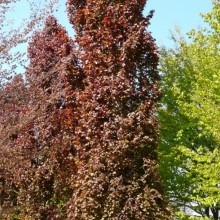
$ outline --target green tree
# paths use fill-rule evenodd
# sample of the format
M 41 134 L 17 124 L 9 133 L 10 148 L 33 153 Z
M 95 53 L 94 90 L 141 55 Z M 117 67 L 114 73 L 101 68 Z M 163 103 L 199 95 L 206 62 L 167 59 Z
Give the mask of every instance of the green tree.
M 180 35 L 174 38 L 176 45 L 175 49 L 162 49 L 161 56 L 162 86 L 164 94 L 159 114 L 161 126 L 161 137 L 159 149 L 160 161 L 160 171 L 164 180 L 166 188 L 166 192 L 172 204 L 175 211 L 179 212 L 180 219 L 187 219 L 185 215 L 200 215 L 202 220 L 203 218 L 219 219 L 220 211 L 220 154 L 219 150 L 220 142 L 220 59 L 220 0 L 213 1 L 213 10 L 209 13 L 201 15 L 210 27 L 205 29 L 193 30 L 188 34 L 189 41 L 185 41 Z

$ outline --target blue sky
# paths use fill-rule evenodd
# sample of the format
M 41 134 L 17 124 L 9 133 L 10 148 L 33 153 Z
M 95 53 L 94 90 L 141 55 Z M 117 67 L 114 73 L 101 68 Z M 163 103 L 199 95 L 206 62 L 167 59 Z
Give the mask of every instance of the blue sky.
M 157 0 L 148 0 L 144 13 L 146 16 L 151 9 L 155 10 L 155 14 L 151 21 L 151 25 L 149 26 L 149 30 L 151 31 L 153 36 L 156 40 L 158 46 L 166 46 L 167 48 L 172 47 L 173 43 L 170 39 L 170 32 L 174 31 L 175 26 L 179 26 L 181 33 L 184 34 L 194 28 L 205 25 L 201 17 L 200 18 L 200 13 L 204 13 L 209 12 L 212 8 L 212 0 Z M 61 24 L 64 25 L 72 38 L 74 36 L 74 32 L 71 26 L 68 21 L 67 15 L 65 12 L 66 7 L 65 6 L 66 0 L 59 0 L 60 5 L 58 10 L 55 14 Z M 9 15 L 16 20 L 18 24 L 22 17 L 28 17 L 30 13 L 28 9 L 25 5 L 26 0 L 21 0 L 17 6 L 14 12 Z M 16 48 L 19 50 L 26 50 L 26 44 Z M 19 66 L 19 71 L 23 72 Z M 43 0 L 38 0 L 37 2 Z
M 149 29 L 156 40 L 159 46 L 164 45 L 168 47 L 172 46 L 172 43 L 169 38 L 170 36 L 170 31 L 174 31 L 175 26 L 179 26 L 182 34 L 184 34 L 189 31 L 193 28 L 200 26 L 204 26 L 204 23 L 202 19 L 199 14 L 202 13 L 209 12 L 212 7 L 212 0 L 148 0 L 144 12 L 145 16 L 151 9 L 155 10 L 155 14 L 151 21 L 151 25 L 150 25 Z M 66 0 L 59 0 L 60 6 L 58 12 L 56 12 L 56 15 L 62 25 L 66 27 L 69 33 L 69 34 L 73 36 L 73 31 L 71 27 L 68 23 L 68 19 L 64 9 L 66 9 L 65 4 Z M 24 4 L 27 0 L 22 0 L 18 5 L 15 11 L 15 13 L 11 14 L 15 17 L 17 21 L 22 17 L 28 16 L 29 12 Z
M 181 0 L 183 1 L 177 0 L 148 0 L 148 4 L 147 4 L 145 12 L 154 9 L 155 13 L 153 18 L 151 22 L 151 26 L 148 28 L 151 30 L 152 34 L 156 39 L 159 46 L 164 45 L 169 48 L 173 43 L 169 40 L 170 35 L 170 31 L 174 31 L 175 26 L 179 26 L 181 33 L 184 34 L 194 28 L 200 26 L 204 26 L 203 20 L 200 16 L 200 13 L 205 13 L 211 11 L 212 7 L 212 3 L 211 0 Z
M 179 26 L 182 34 L 184 34 L 194 28 L 200 26 L 204 26 L 204 22 L 200 16 L 200 13 L 204 13 L 209 12 L 212 8 L 212 4 L 211 0 L 149 0 L 144 11 L 145 16 L 151 9 L 155 10 L 155 13 L 150 25 L 149 29 L 152 33 L 153 37 L 156 39 L 158 46 L 166 45 L 164 46 L 168 47 L 172 47 L 172 41 L 168 38 L 170 38 L 170 32 L 175 30 L 175 26 Z M 59 12 L 57 16 L 61 23 L 65 26 L 67 26 L 68 32 L 72 35 L 73 33 L 71 27 L 67 25 L 68 21 L 67 17 L 64 12 L 65 10 L 65 1 L 61 0 L 61 6 Z

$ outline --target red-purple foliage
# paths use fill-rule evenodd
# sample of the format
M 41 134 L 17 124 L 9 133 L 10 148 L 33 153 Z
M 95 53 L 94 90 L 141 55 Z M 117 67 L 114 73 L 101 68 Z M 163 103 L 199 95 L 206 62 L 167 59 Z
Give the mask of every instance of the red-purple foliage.
M 32 41 L 29 45 L 28 51 L 30 60 L 30 63 L 29 68 L 39 68 L 40 71 L 46 71 L 48 70 L 55 64 L 61 59 L 59 58 L 66 56 L 70 54 L 72 46 L 72 43 L 68 36 L 66 31 L 65 30 L 62 26 L 58 24 L 56 18 L 52 16 L 50 16 L 46 21 L 45 27 L 43 31 L 35 34 Z
M 2 146 L 8 146 L 10 142 L 15 150 L 11 150 L 16 157 L 9 175 L 13 186 L 17 190 L 15 194 L 8 192 L 8 200 L 13 197 L 13 204 L 21 212 L 18 219 L 62 219 L 97 220 L 101 219 L 118 220 L 141 219 L 145 220 L 171 219 L 170 212 L 163 197 L 163 193 L 157 169 L 157 157 L 156 152 L 158 132 L 158 125 L 156 115 L 156 103 L 160 96 L 158 85 L 159 77 L 157 69 L 158 61 L 157 48 L 152 37 L 146 29 L 153 14 L 151 13 L 145 18 L 142 13 L 146 0 L 132 0 L 128 1 L 120 0 L 96 0 L 79 1 L 69 0 L 67 5 L 70 21 L 74 26 L 76 31 L 75 47 L 64 30 L 53 17 L 49 18 L 43 31 L 35 35 L 29 47 L 30 65 L 27 69 L 28 86 L 26 85 L 28 101 L 22 109 L 22 117 L 18 119 L 16 137 L 9 141 L 6 133 L 2 137 L 5 142 Z M 12 130 L 13 126 L 9 125 L 8 131 Z
M 71 144 L 73 137 L 73 132 L 74 124 L 77 120 L 77 113 L 73 111 L 76 105 L 74 100 L 77 93 L 83 89 L 84 72 L 81 68 L 74 51 L 74 47 L 72 42 L 67 36 L 65 31 L 57 22 L 54 17 L 49 17 L 45 29 L 40 33 L 35 35 L 29 47 L 30 65 L 27 69 L 26 76 L 29 84 L 25 87 L 26 94 L 25 98 L 18 89 L 16 97 L 11 97 L 10 104 L 0 117 L 3 120 L 8 120 L 7 127 L 1 136 L 4 141 L 4 149 L 8 147 L 14 147 L 4 151 L 8 158 L 14 158 L 9 165 L 10 169 L 5 169 L 4 173 L 8 172 L 9 185 L 5 184 L 2 190 L 5 195 L 2 203 L 5 208 L 6 212 L 12 203 L 14 209 L 25 210 L 25 212 L 20 214 L 20 219 L 23 219 L 32 217 L 36 219 L 65 219 L 66 214 L 65 207 L 66 202 L 72 194 L 71 184 L 69 180 L 73 174 L 75 169 L 75 163 L 73 159 L 75 152 L 74 148 Z M 16 98 L 18 97 L 27 101 L 22 108 L 19 119 L 13 124 L 9 121 L 11 118 L 8 114 L 9 110 L 14 118 L 17 113 L 11 110 L 11 103 L 15 102 L 13 107 L 17 109 L 20 105 Z M 16 92 L 16 87 L 19 88 L 17 84 L 9 84 L 2 93 L 2 103 L 6 99 L 7 91 L 12 94 L 12 90 Z M 9 138 L 12 132 L 13 137 Z M 15 134 L 11 131 L 16 130 Z M 13 201 L 9 198 L 13 197 Z
M 52 81 L 57 77 L 53 76 L 48 76 L 47 72 L 64 57 L 69 56 L 73 48 L 73 44 L 72 40 L 68 36 L 66 30 L 60 25 L 58 23 L 55 17 L 51 16 L 46 20 L 45 27 L 42 32 L 39 32 L 34 35 L 32 41 L 29 45 L 28 50 L 30 60 L 30 64 L 27 69 L 27 79 L 32 83 L 39 86 L 40 85 L 45 88 L 50 86 L 51 81 Z
M 157 162 L 156 151 L 158 131 L 158 123 L 155 115 L 156 107 L 156 102 L 160 96 L 158 89 L 158 83 L 159 77 L 157 69 L 158 61 L 157 48 L 152 37 L 146 28 L 153 13 L 144 19 L 142 12 L 146 1 L 135 0 L 127 1 L 119 1 L 87 0 L 84 7 L 78 7 L 77 1 L 69 1 L 69 8 L 70 20 L 74 25 L 78 35 L 76 39 L 79 46 L 81 60 L 86 76 L 86 82 L 84 90 L 79 95 L 80 115 L 76 129 L 76 139 L 75 146 L 77 150 L 76 158 L 78 169 L 76 176 L 72 183 L 74 193 L 69 203 L 69 219 L 169 219 L 170 216 L 163 198 L 160 181 L 157 171 Z M 71 15 L 74 7 L 75 13 Z
M 18 125 L 22 118 L 22 116 L 28 102 L 28 96 L 27 89 L 21 75 L 17 75 L 11 82 L 8 82 L 0 92 L 0 155 L 1 153 L 0 160 L 0 207 L 4 206 L 8 207 L 16 205 L 17 201 L 16 192 L 16 186 L 13 180 L 14 172 L 14 167 L 16 163 L 16 157 L 17 155 L 13 148 L 14 146 L 14 142 L 18 136 Z M 1 212 L 0 217 L 1 219 Z

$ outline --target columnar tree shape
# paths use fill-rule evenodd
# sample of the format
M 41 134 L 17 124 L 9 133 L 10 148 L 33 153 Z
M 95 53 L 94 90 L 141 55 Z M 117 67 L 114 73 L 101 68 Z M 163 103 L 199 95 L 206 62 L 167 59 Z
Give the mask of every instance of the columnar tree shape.
M 171 219 L 170 211 L 164 198 L 159 175 L 156 150 L 158 134 L 158 125 L 156 115 L 156 107 L 160 94 L 158 87 L 159 76 L 157 71 L 158 59 L 157 48 L 151 35 L 146 29 L 152 16 L 152 11 L 145 19 L 142 14 L 146 1 L 100 1 L 92 0 L 88 1 L 68 1 L 68 9 L 70 20 L 74 25 L 76 32 L 74 45 L 64 30 L 53 17 L 49 17 L 45 28 L 42 32 L 35 35 L 29 49 L 30 63 L 26 75 L 29 101 L 18 123 L 16 137 L 6 143 L 6 147 L 12 144 L 17 159 L 12 166 L 12 173 L 10 177 L 16 186 L 15 201 L 20 212 L 16 217 L 20 219 L 37 219 L 44 220 L 48 219 L 101 220 L 128 220 L 132 219 L 145 220 Z
M 155 114 L 157 101 L 160 95 L 158 88 L 159 75 L 157 69 L 158 61 L 157 48 L 152 37 L 146 29 L 152 16 L 152 12 L 144 19 L 142 12 L 146 1 L 105 1 L 101 0 L 75 1 L 69 0 L 68 5 L 70 20 L 76 29 L 76 41 L 78 45 L 81 62 L 85 72 L 84 89 L 78 96 L 80 116 L 78 120 L 78 125 L 75 129 L 75 138 L 77 173 L 72 182 L 73 196 L 69 203 L 69 219 L 170 219 L 170 214 L 167 209 L 167 205 L 162 195 L 162 190 L 157 170 L 157 158 L 156 153 L 158 130 L 158 124 Z
M 66 219 L 66 202 L 72 194 L 71 185 L 69 180 L 74 173 L 75 167 L 75 163 L 73 159 L 74 150 L 71 144 L 73 137 L 73 130 L 74 124 L 77 118 L 74 113 L 75 101 L 75 94 L 82 89 L 83 72 L 81 70 L 75 55 L 69 53 L 74 52 L 73 43 L 67 35 L 65 30 L 59 25 L 54 17 L 49 17 L 46 22 L 46 26 L 43 31 L 35 35 L 29 47 L 30 65 L 27 69 L 26 77 L 29 81 L 25 88 L 28 95 L 27 101 L 23 107 L 18 119 L 15 125 L 10 123 L 7 128 L 13 136 L 10 139 L 7 133 L 1 136 L 4 141 L 2 150 L 12 158 L 16 158 L 8 165 L 6 164 L 2 167 L 9 173 L 6 181 L 2 179 L 3 182 L 11 182 L 17 191 L 13 189 L 10 191 L 17 192 L 9 196 L 14 196 L 13 204 L 20 209 L 19 219 L 23 219 L 33 217 L 39 219 Z M 9 203 L 4 199 L 3 204 L 5 214 L 8 209 Z M 5 183 L 4 185 L 3 192 L 9 188 Z M 12 107 L 19 105 L 17 100 Z M 10 119 L 5 112 L 4 117 Z M 7 153 L 6 148 L 12 149 Z M 4 102 L 5 91 L 2 100 Z M 11 131 L 16 130 L 15 134 Z M 23 95 L 21 99 L 23 102 Z M 18 112 L 11 112 L 15 114 Z
M 27 216 L 33 216 L 39 219 L 66 219 L 66 203 L 72 194 L 70 180 L 75 171 L 76 167 L 73 158 L 75 150 L 71 142 L 73 142 L 73 132 L 77 117 L 74 111 L 75 107 L 75 94 L 82 89 L 83 72 L 74 54 L 74 46 L 72 41 L 67 35 L 63 27 L 59 25 L 54 17 L 49 17 L 46 22 L 46 26 L 42 32 L 36 34 L 29 46 L 30 64 L 28 68 L 27 75 L 29 89 L 31 96 L 31 110 L 30 119 L 27 124 L 26 129 L 22 131 L 17 140 L 24 153 L 28 150 L 28 160 L 32 167 L 30 171 L 26 169 L 29 163 L 23 163 L 23 169 L 19 170 L 18 174 L 16 178 L 19 183 L 20 190 L 18 195 L 20 203 L 25 205 Z
M 220 1 L 213 1 L 213 10 L 209 13 L 203 16 L 205 20 L 209 25 L 209 30 L 192 30 L 189 34 L 191 43 L 187 43 L 182 37 L 176 38 L 176 49 L 172 50 L 163 50 L 161 60 L 161 65 L 163 74 L 162 83 L 164 94 L 162 105 L 159 115 L 162 129 L 161 132 L 161 139 L 159 147 L 161 166 L 160 170 L 166 184 L 166 192 L 173 204 L 174 208 L 177 212 L 181 210 L 185 207 L 186 213 L 181 213 L 184 217 L 180 219 L 188 219 L 184 214 L 196 213 L 200 215 L 202 219 L 219 219 L 220 215 L 220 193 L 219 182 L 220 156 L 219 152 L 220 140 L 220 125 L 219 121 L 220 115 L 220 52 L 219 48 L 220 38 L 219 34 L 220 30 L 220 16 L 219 11 L 220 5 Z

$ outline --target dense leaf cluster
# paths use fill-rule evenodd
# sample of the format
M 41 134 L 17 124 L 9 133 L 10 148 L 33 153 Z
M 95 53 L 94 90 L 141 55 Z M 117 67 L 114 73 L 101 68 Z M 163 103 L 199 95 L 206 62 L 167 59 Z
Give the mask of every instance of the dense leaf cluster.
M 30 64 L 26 73 L 26 82 L 20 78 L 16 78 L 1 91 L 1 104 L 3 108 L 0 117 L 1 122 L 0 130 L 5 130 L 1 134 L 1 150 L 6 156 L 0 159 L 0 166 L 2 170 L 0 178 L 2 199 L 1 203 L 5 214 L 9 213 L 8 218 L 13 215 L 20 219 L 84 219 L 88 220 L 109 219 L 127 220 L 131 219 L 144 220 L 171 219 L 170 212 L 164 199 L 158 171 L 156 150 L 157 146 L 158 126 L 155 110 L 160 94 L 158 87 L 159 76 L 157 71 L 158 59 L 157 48 L 152 37 L 146 28 L 152 15 L 152 11 L 145 19 L 142 14 L 145 1 L 118 1 L 89 0 L 87 1 L 68 1 L 67 7 L 70 19 L 76 30 L 76 37 L 74 42 L 68 37 L 64 29 L 58 24 L 54 17 L 49 17 L 43 31 L 35 35 L 29 47 Z M 9 89 L 11 97 L 8 101 L 4 101 Z M 14 122 L 9 124 L 8 119 Z
M 220 190 L 219 186 L 220 178 L 219 174 L 220 164 L 220 154 L 219 150 L 220 142 L 220 125 L 219 121 L 220 115 L 220 50 L 219 46 L 220 42 L 220 15 L 219 11 L 220 7 L 220 1 L 213 1 L 213 10 L 202 16 L 209 26 L 209 29 L 192 30 L 188 35 L 191 41 L 187 42 L 181 37 L 176 38 L 176 49 L 162 50 L 161 65 L 161 69 L 163 73 L 162 84 L 164 95 L 159 115 L 161 126 L 161 137 L 159 146 L 159 150 L 161 165 L 160 170 L 166 186 L 166 192 L 170 199 L 175 210 L 181 217 L 180 219 L 188 219 L 190 218 L 185 215 L 192 215 L 201 216 L 190 219 L 211 219 L 218 220 L 220 217 Z

